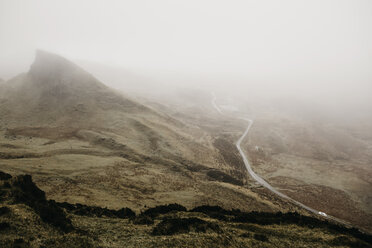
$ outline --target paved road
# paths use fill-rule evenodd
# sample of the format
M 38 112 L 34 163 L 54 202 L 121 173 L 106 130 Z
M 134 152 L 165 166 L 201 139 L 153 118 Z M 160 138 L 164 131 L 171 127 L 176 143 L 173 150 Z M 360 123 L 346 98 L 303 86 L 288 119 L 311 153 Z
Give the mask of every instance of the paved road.
M 349 225 L 349 223 L 319 211 L 307 206 L 302 203 L 295 200 L 284 194 L 280 192 L 274 188 L 267 182 L 253 171 L 249 162 L 244 152 L 241 147 L 242 142 L 248 134 L 250 129 L 253 124 L 253 120 L 252 120 L 248 118 L 239 118 L 248 122 L 248 125 L 245 131 L 236 143 L 236 146 L 239 151 L 239 152 L 243 159 L 245 166 L 249 173 L 257 182 L 277 195 L 292 202 L 298 206 L 324 218 L 330 219 L 343 224 L 345 225 Z M 224 114 L 221 110 L 216 103 L 216 96 L 212 91 L 212 104 L 215 109 L 221 114 L 224 115 Z M 227 117 L 231 118 L 230 116 Z

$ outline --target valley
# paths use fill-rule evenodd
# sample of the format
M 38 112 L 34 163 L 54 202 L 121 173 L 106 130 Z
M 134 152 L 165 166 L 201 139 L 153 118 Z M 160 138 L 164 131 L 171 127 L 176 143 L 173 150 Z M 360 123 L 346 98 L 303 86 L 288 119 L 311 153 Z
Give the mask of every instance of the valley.
M 143 96 L 134 94 L 130 97 L 101 83 L 92 75 L 73 63 L 57 55 L 39 50 L 29 72 L 20 75 L 2 84 L 0 116 L 0 170 L 13 176 L 31 175 L 34 182 L 46 195 L 48 201 L 88 206 L 100 209 L 115 209 L 130 208 L 136 216 L 149 208 L 176 203 L 190 210 L 202 206 L 217 206 L 230 211 L 238 210 L 249 213 L 261 213 L 265 215 L 284 214 L 284 220 L 293 213 L 322 222 L 326 220 L 318 211 L 324 212 L 348 223 L 347 227 L 357 227 L 366 232 L 371 230 L 368 169 L 363 169 L 363 163 L 367 165 L 370 154 L 363 144 L 368 141 L 353 140 L 352 146 L 361 150 L 359 158 L 346 147 L 342 150 L 337 147 L 314 151 L 313 143 L 328 144 L 324 141 L 315 141 L 319 136 L 302 136 L 296 133 L 299 123 L 303 124 L 302 130 L 312 132 L 312 127 L 305 126 L 304 122 L 297 122 L 288 115 L 285 122 L 267 112 L 253 112 L 242 106 L 230 107 L 229 103 L 203 90 L 184 92 L 180 95 L 174 94 L 174 98 L 163 98 L 156 94 Z M 100 232 L 100 224 L 117 234 L 117 225 L 126 225 L 125 233 L 132 229 L 139 236 L 147 235 L 151 228 L 133 226 L 136 220 L 128 221 L 83 217 L 69 212 L 73 225 L 93 233 Z M 253 226 L 248 227 L 276 236 L 274 243 L 284 245 L 293 234 L 284 234 L 274 226 L 262 228 Z M 247 158 L 254 172 L 278 190 L 273 193 L 258 183 L 246 170 Z M 308 241 L 325 234 L 323 229 L 314 232 L 302 242 L 319 242 L 326 247 L 332 243 L 328 236 L 318 241 Z M 350 183 L 335 184 L 326 180 L 330 175 L 330 168 L 337 170 L 339 181 L 350 177 Z M 365 186 L 355 185 L 351 188 L 353 180 L 349 175 L 365 177 Z M 218 223 L 223 226 L 226 237 L 235 233 L 235 225 Z M 252 242 L 252 236 L 246 242 L 235 238 L 231 246 L 248 243 L 262 248 L 261 243 Z M 277 192 L 285 194 L 317 211 L 310 211 Z M 205 215 L 173 213 L 179 217 L 188 218 L 193 216 L 205 220 Z M 255 113 L 255 120 L 247 127 L 247 121 L 239 117 Z M 147 241 L 160 245 L 171 244 L 152 237 L 147 237 Z M 306 232 L 306 227 L 292 226 L 291 232 Z M 219 240 L 221 235 L 201 236 L 205 243 L 211 238 Z M 114 247 L 124 241 L 120 239 L 105 246 Z M 360 161 L 352 167 L 360 169 L 346 170 L 352 161 Z M 343 137 L 340 128 L 336 141 Z M 171 242 L 179 243 L 177 234 Z M 140 244 L 132 239 L 133 246 Z M 326 162 L 327 170 L 321 168 Z M 248 154 L 243 160 L 242 153 Z M 92 231 L 90 225 L 97 226 Z M 331 225 L 338 223 L 330 220 Z M 30 216 L 26 209 L 24 214 Z

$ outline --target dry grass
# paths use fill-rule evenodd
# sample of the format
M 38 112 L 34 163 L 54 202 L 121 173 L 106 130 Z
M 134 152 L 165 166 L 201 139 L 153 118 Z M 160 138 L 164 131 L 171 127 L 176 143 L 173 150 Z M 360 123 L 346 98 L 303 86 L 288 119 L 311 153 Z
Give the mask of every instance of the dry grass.
M 369 136 L 362 133 L 355 133 L 349 130 L 364 130 L 358 126 L 348 127 L 340 125 L 322 125 L 315 123 L 302 121 L 290 116 L 282 117 L 281 122 L 279 117 L 267 115 L 266 118 L 256 120 L 249 137 L 246 141 L 245 147 L 248 152 L 254 170 L 277 188 L 296 199 L 314 208 L 350 222 L 371 231 L 372 216 L 371 201 L 372 171 L 369 165 L 371 160 L 371 154 L 368 147 L 372 144 L 372 140 L 364 138 Z M 260 146 L 259 151 L 255 150 L 255 146 Z

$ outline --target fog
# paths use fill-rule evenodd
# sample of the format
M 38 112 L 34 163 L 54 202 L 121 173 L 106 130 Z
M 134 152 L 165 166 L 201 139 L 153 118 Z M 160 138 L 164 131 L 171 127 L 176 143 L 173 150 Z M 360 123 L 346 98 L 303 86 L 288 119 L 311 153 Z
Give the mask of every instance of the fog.
M 97 68 L 89 71 L 111 86 L 124 89 L 131 83 L 144 85 L 148 90 L 172 87 L 203 87 L 223 93 L 262 96 L 262 101 L 269 99 L 299 99 L 326 105 L 332 109 L 351 112 L 360 111 L 367 113 L 372 107 L 370 96 L 372 89 L 372 2 L 368 0 L 315 0 L 311 1 L 283 0 L 238 1 L 196 0 L 180 1 L 172 0 L 102 1 L 92 0 L 82 1 L 0 0 L 0 78 L 8 79 L 23 71 L 27 71 L 34 58 L 35 49 L 42 49 L 59 54 L 89 69 Z

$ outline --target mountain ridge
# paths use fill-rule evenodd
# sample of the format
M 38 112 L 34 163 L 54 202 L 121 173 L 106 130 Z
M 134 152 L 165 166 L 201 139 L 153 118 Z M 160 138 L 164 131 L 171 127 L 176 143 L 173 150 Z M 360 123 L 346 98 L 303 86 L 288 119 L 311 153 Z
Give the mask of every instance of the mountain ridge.
M 0 96 L 3 100 L 3 108 L 9 109 L 2 114 L 9 119 L 22 119 L 24 112 L 29 113 L 37 117 L 32 125 L 42 124 L 43 116 L 48 115 L 57 122 L 61 115 L 70 120 L 76 118 L 76 111 L 88 118 L 94 117 L 99 111 L 103 112 L 108 110 L 112 110 L 128 112 L 152 112 L 149 108 L 141 104 L 135 102 L 103 84 L 92 75 L 73 63 L 58 55 L 39 50 L 36 53 L 35 60 L 27 73 L 23 73 L 9 80 L 3 84 L 4 90 Z M 63 125 L 69 125 L 69 121 L 64 121 Z M 37 120 L 41 120 L 38 124 Z M 150 114 L 157 114 L 153 112 Z

